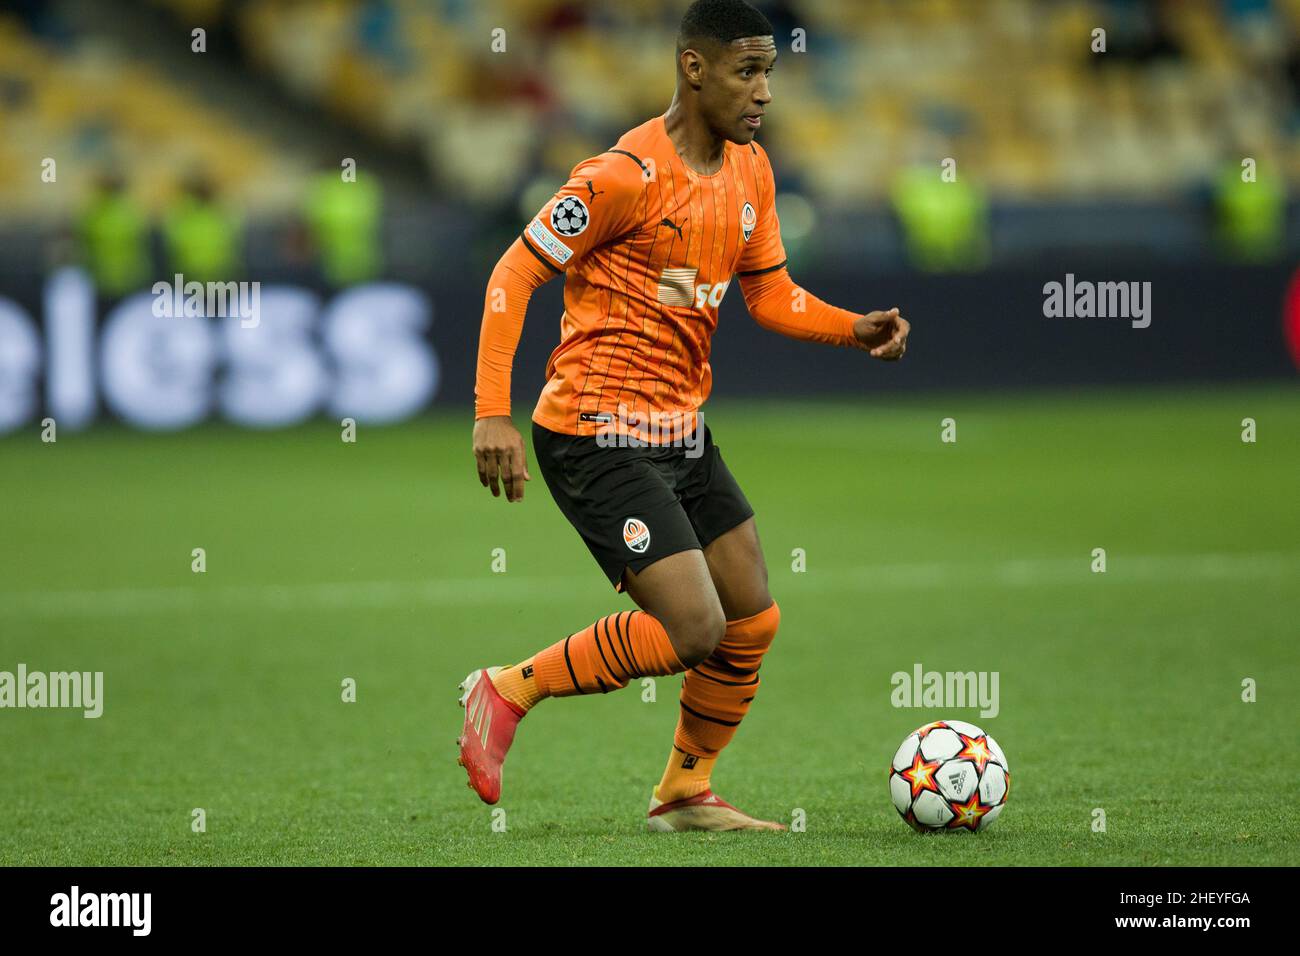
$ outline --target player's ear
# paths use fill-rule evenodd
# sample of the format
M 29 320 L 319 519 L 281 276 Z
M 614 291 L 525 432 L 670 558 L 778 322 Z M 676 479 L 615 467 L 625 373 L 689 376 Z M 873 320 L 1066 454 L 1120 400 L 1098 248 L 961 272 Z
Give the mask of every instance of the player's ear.
M 680 72 L 694 89 L 699 89 L 702 83 L 702 76 L 704 69 L 704 62 L 700 53 L 692 48 L 685 48 L 679 55 L 678 61 Z

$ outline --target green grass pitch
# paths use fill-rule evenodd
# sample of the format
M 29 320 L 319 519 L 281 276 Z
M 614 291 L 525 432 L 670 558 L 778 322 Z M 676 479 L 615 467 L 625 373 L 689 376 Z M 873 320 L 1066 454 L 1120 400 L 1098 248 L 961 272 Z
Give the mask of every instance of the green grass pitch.
M 68 710 L 0 710 L 0 864 L 1050 864 L 1300 864 L 1300 815 L 1294 795 L 1300 746 L 1300 407 L 1294 387 L 1271 387 L 929 397 L 828 403 L 720 404 L 705 410 L 717 442 L 755 507 L 782 621 L 754 707 L 713 776 L 717 792 L 750 812 L 787 821 L 803 809 L 805 833 L 655 835 L 644 832 L 645 804 L 665 762 L 675 723 L 677 678 L 659 678 L 653 703 L 636 686 L 608 696 L 544 702 L 523 723 L 506 767 L 502 833 L 455 763 L 456 685 L 473 666 L 510 663 L 631 602 L 614 594 L 549 497 L 536 466 L 522 506 L 493 499 L 476 483 L 467 414 L 361 431 L 349 445 L 330 422 L 260 434 L 217 426 L 161 437 L 107 427 L 42 445 L 35 426 L 0 442 L 0 669 L 104 671 L 105 711 L 97 721 Z M 984 834 L 915 835 L 898 818 L 889 801 L 885 768 L 902 737 L 920 724 L 949 715 L 981 724 L 1005 747 L 1015 782 L 1002 819 Z M 890 676 L 919 664 L 933 671 L 998 671 L 1000 713 L 892 707 Z M 957 443 L 940 442 L 940 421 L 956 419 Z M 207 573 L 191 572 L 192 549 L 205 548 Z M 1258 442 L 1241 442 L 1244 417 L 1257 421 Z M 1107 572 L 1090 571 L 1093 548 L 1106 549 Z M 343 679 L 356 680 L 357 702 L 341 701 Z M 1242 702 L 1244 679 L 1256 681 L 1258 701 Z M 206 811 L 206 833 L 192 831 L 193 809 Z M 806 553 L 806 572 L 791 570 L 795 548 Z M 1094 809 L 1105 811 L 1106 832 L 1093 832 Z M 491 571 L 499 547 L 507 571 Z

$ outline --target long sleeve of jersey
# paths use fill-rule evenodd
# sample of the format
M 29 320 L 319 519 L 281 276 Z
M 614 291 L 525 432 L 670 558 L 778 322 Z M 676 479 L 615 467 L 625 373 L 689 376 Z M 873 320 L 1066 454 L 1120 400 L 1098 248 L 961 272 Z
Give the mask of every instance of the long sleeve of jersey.
M 833 306 L 817 298 L 795 283 L 785 268 L 781 267 L 757 274 L 740 275 L 740 284 L 748 310 L 760 326 L 792 338 L 839 346 L 858 347 L 858 341 L 853 333 L 853 325 L 859 314 Z
M 480 334 L 476 383 L 476 418 L 511 414 L 511 368 L 532 291 L 567 270 L 573 263 L 598 246 L 635 228 L 639 213 L 644 217 L 645 185 L 639 164 L 613 151 L 583 161 L 573 168 L 567 183 L 551 197 L 498 262 L 488 283 Z M 557 204 L 571 197 L 587 201 L 578 203 L 587 218 L 578 228 L 556 234 Z M 601 196 L 597 206 L 591 196 Z
M 512 367 L 528 304 L 534 291 L 558 273 L 527 247 L 522 238 L 517 238 L 497 263 L 488 283 L 481 326 L 476 377 L 476 418 L 510 414 Z

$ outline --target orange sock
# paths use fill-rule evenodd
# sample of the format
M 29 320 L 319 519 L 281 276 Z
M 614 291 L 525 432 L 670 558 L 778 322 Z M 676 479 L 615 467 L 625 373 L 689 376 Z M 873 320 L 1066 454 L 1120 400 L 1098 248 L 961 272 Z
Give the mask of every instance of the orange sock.
M 780 620 L 779 608 L 774 602 L 768 609 L 750 617 L 728 622 L 724 638 L 711 656 L 685 674 L 681 691 L 679 720 L 674 738 L 674 746 L 661 782 L 655 789 L 655 798 L 668 802 L 693 796 L 709 789 L 712 769 L 719 754 L 731 740 L 748 710 L 760 684 L 758 671 L 763 657 L 775 636 Z
M 624 687 L 630 680 L 645 676 L 665 676 L 681 672 L 683 668 L 661 623 L 640 609 L 609 615 L 519 664 L 502 670 L 493 679 L 494 686 L 509 700 L 526 710 L 543 698 L 609 692 Z
M 492 676 L 492 682 L 497 691 L 509 701 L 527 711 L 541 699 L 541 694 L 537 687 L 535 675 L 535 657 L 531 657 L 511 667 L 503 668 Z

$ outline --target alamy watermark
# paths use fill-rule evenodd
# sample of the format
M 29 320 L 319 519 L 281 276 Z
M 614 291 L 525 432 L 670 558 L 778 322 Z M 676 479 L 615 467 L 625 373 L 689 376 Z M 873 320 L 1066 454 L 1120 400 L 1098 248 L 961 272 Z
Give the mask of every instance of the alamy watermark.
M 151 931 L 151 893 L 145 892 L 102 893 L 82 892 L 79 886 L 73 885 L 68 893 L 56 893 L 50 898 L 51 911 L 49 921 L 52 927 L 115 927 L 130 928 L 134 936 L 148 936 Z
M 951 708 L 980 707 L 980 717 L 993 718 L 999 713 L 999 672 L 948 672 L 924 671 L 921 663 L 915 663 L 911 673 L 900 671 L 891 675 L 891 705 L 896 708 Z
M 162 318 L 187 317 L 239 317 L 241 328 L 256 328 L 260 323 L 260 281 L 201 282 L 195 281 L 186 282 L 182 274 L 176 273 L 173 283 L 161 279 L 150 288 L 154 296 L 152 315 Z
M 600 427 L 595 436 L 599 447 L 642 448 L 650 446 L 661 447 L 684 447 L 686 458 L 697 458 L 703 455 L 703 435 L 695 411 L 635 411 L 620 403 L 616 413 L 600 412 L 580 412 L 580 421 L 597 423 Z
M 82 709 L 84 718 L 91 719 L 101 717 L 103 710 L 103 672 L 52 672 L 28 671 L 25 663 L 18 663 L 16 672 L 0 671 L 0 708 L 59 708 Z
M 1109 282 L 1076 281 L 1074 273 L 1067 273 L 1064 283 L 1055 281 L 1046 283 L 1043 287 L 1044 302 L 1043 315 L 1049 318 L 1129 318 L 1133 328 L 1148 328 L 1151 323 L 1151 281 Z

